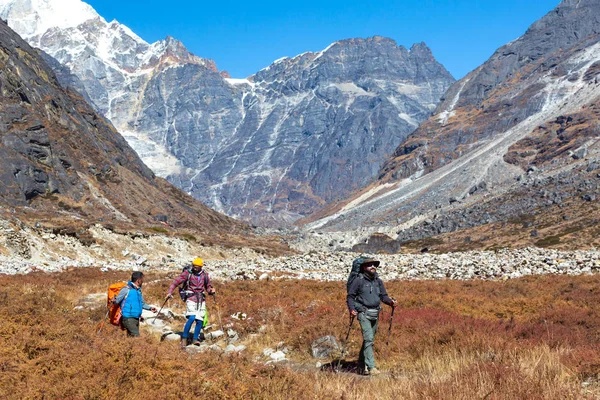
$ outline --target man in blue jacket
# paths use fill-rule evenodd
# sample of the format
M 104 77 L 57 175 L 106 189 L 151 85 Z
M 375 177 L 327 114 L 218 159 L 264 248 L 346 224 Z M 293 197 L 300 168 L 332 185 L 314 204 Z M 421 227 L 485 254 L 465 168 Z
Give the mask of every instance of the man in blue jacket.
M 378 325 L 378 319 L 381 308 L 380 303 L 382 302 L 392 307 L 396 307 L 396 301 L 390 298 L 387 293 L 382 281 L 378 276 L 376 271 L 380 263 L 379 261 L 371 258 L 366 258 L 362 261 L 360 272 L 351 283 L 347 296 L 347 304 L 351 317 L 357 316 L 361 329 L 363 338 L 363 342 L 359 357 L 359 363 L 361 368 L 368 375 L 376 375 L 381 372 L 376 368 L 373 349 L 374 343 L 374 339 Z
M 120 304 L 122 314 L 121 323 L 122 325 L 127 331 L 128 336 L 139 337 L 139 324 L 143 309 L 150 310 L 155 313 L 157 309 L 148 305 L 144 301 L 141 290 L 144 278 L 144 274 L 140 271 L 136 271 L 132 273 L 131 279 L 123 289 L 119 293 L 113 302 Z

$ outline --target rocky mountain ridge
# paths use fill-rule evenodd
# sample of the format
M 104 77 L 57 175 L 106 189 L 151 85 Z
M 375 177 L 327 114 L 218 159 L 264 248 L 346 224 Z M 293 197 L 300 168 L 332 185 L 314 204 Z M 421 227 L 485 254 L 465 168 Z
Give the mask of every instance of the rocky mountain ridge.
M 76 92 L 64 89 L 42 57 L 3 22 L 0 21 L 0 167 L 0 221 L 12 226 L 6 243 L 20 243 L 18 232 L 21 226 L 32 226 L 76 237 L 85 241 L 90 226 L 99 223 L 117 231 L 154 229 L 156 233 L 193 231 L 201 241 L 204 235 L 210 236 L 213 243 L 247 245 L 265 249 L 272 246 L 252 235 L 248 226 L 216 212 L 210 209 L 161 178 L 156 177 L 106 119 L 98 114 Z
M 600 191 L 597 172 L 600 155 L 600 131 L 597 123 L 600 86 L 598 59 L 600 52 L 600 2 L 595 0 L 576 2 L 564 1 L 554 10 L 532 25 L 522 37 L 502 47 L 485 63 L 450 88 L 434 114 L 410 135 L 381 170 L 380 181 L 329 212 L 309 227 L 330 232 L 356 230 L 360 241 L 368 242 L 370 233 L 381 232 L 402 243 L 433 237 L 437 248 L 469 248 L 473 246 L 553 245 L 590 246 L 597 242 L 596 226 L 598 213 L 595 199 Z
M 171 38 L 149 45 L 117 21 L 108 23 L 96 14 L 69 24 L 55 22 L 55 12 L 40 12 L 58 0 L 1 0 L 0 15 L 11 24 L 18 19 L 36 15 L 47 24 L 32 30 L 15 23 L 30 42 L 55 58 L 77 76 L 81 84 L 66 81 L 89 97 L 97 109 L 110 119 L 146 163 L 157 173 L 217 210 L 258 223 L 271 224 L 288 224 L 333 201 L 338 201 L 376 178 L 381 164 L 391 155 L 391 151 L 433 111 L 441 96 L 454 80 L 435 59 L 425 44 L 416 44 L 409 50 L 387 38 L 351 39 L 337 42 L 320 52 L 308 52 L 292 58 L 283 58 L 246 79 L 231 79 L 217 70 L 214 62 L 191 55 L 180 43 Z

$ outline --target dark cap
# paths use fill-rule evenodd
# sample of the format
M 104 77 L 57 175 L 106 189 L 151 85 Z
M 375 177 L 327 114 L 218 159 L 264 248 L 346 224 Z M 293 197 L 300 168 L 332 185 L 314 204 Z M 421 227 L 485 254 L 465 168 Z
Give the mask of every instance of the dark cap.
M 361 263 L 361 267 L 372 264 L 373 265 L 376 267 L 379 267 L 380 263 L 381 262 L 377 260 L 372 258 L 365 258 Z

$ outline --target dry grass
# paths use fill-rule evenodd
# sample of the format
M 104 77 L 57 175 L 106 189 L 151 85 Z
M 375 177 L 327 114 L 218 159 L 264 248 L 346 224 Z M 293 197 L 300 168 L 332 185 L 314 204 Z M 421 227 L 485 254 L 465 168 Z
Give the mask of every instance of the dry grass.
M 78 269 L 61 274 L 38 274 L 0 279 L 0 398 L 125 399 L 177 399 L 194 397 L 243 399 L 399 399 L 515 399 L 597 398 L 600 394 L 597 376 L 600 371 L 600 312 L 598 305 L 600 278 L 595 276 L 569 277 L 534 277 L 504 282 L 389 282 L 388 291 L 397 297 L 400 307 L 394 317 L 394 327 L 387 357 L 384 350 L 390 312 L 383 315 L 376 345 L 376 355 L 381 368 L 389 373 L 377 378 L 365 378 L 350 373 L 338 374 L 318 370 L 310 354 L 310 343 L 317 338 L 330 333 L 342 338 L 347 321 L 343 300 L 346 287 L 341 283 L 284 281 L 274 282 L 234 282 L 217 284 L 224 323 L 234 322 L 248 348 L 242 355 L 202 354 L 191 356 L 178 350 L 175 343 L 162 343 L 146 331 L 140 339 L 127 339 L 118 331 L 107 327 L 98 337 L 95 332 L 104 315 L 102 309 L 77 311 L 72 308 L 83 295 L 103 291 L 109 283 L 126 278 L 126 273 L 104 273 L 91 269 Z M 265 366 L 260 355 L 264 347 L 274 347 L 280 340 L 290 347 L 293 363 L 287 366 Z M 149 274 L 145 292 L 148 301 L 159 303 L 169 283 L 169 277 Z M 360 344 L 360 334 L 355 324 L 350 336 L 348 360 L 356 359 Z M 238 311 L 246 312 L 250 318 L 244 321 L 231 320 L 228 316 Z

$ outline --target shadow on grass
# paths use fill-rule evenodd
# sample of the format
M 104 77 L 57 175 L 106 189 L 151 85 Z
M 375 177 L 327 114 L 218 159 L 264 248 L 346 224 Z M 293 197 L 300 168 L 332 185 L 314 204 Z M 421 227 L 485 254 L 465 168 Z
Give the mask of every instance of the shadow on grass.
M 335 360 L 320 367 L 320 370 L 324 372 L 341 373 L 355 374 L 360 376 L 364 375 L 364 371 L 363 367 L 359 365 L 358 361 Z

